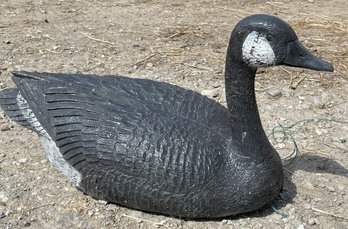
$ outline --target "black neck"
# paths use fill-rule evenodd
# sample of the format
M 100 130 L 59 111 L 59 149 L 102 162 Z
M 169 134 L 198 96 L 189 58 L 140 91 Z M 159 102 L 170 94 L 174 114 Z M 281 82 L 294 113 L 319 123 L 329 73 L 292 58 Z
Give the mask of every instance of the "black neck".
M 234 137 L 240 140 L 252 139 L 259 138 L 263 140 L 267 139 L 263 130 L 257 106 L 254 86 L 255 80 L 256 68 L 251 68 L 241 61 L 236 56 L 236 50 L 232 50 L 237 46 L 230 46 L 227 55 L 225 74 L 225 86 L 227 105 L 231 115 L 231 124 Z

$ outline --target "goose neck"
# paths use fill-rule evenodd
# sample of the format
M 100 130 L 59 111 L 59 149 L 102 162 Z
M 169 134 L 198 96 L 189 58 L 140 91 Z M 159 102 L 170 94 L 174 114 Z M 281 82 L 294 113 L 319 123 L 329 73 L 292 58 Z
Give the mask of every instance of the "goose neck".
M 263 131 L 259 114 L 256 101 L 254 84 L 255 80 L 256 69 L 249 67 L 242 63 L 238 63 L 237 61 L 229 61 L 229 59 L 226 63 L 225 78 L 225 85 L 227 105 L 232 119 L 232 124 L 238 126 L 238 128 L 244 131 L 255 130 Z

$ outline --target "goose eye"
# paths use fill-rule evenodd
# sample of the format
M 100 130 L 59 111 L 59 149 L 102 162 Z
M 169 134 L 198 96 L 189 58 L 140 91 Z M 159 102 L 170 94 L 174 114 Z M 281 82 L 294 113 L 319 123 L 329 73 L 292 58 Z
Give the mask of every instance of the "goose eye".
M 272 41 L 273 40 L 273 36 L 271 34 L 267 34 L 266 38 L 268 42 L 269 41 Z

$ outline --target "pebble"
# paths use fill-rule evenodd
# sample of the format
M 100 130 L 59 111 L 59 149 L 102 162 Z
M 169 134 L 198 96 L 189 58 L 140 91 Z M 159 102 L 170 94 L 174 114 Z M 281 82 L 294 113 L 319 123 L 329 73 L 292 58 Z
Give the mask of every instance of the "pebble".
M 282 95 L 286 97 L 293 97 L 295 93 L 294 90 L 293 90 L 289 88 L 283 88 L 282 91 Z
M 0 128 L 0 131 L 9 131 L 11 129 L 10 126 L 6 125 L 2 125 Z
M 304 225 L 302 224 L 298 226 L 297 229 L 305 229 Z
M 309 182 L 305 182 L 303 185 L 304 187 L 310 190 L 314 190 L 314 185 L 313 184 Z
M 310 204 L 308 203 L 306 203 L 303 205 L 304 209 L 308 209 L 307 210 L 312 208 Z
M 316 224 L 316 222 L 314 218 L 310 218 L 307 222 L 308 225 L 312 226 Z
M 225 219 L 221 221 L 221 225 L 222 224 L 232 225 L 233 224 L 233 220 L 229 220 Z
M 146 66 L 148 68 L 153 68 L 154 66 L 154 64 L 152 63 L 147 63 Z
M 27 162 L 27 158 L 20 158 L 22 159 L 15 160 L 13 163 L 14 165 L 18 166 Z
M 217 81 L 215 82 L 211 85 L 215 88 L 219 88 L 221 86 L 220 82 Z
M 211 98 L 214 98 L 219 96 L 219 92 L 217 90 L 213 89 L 209 89 L 201 91 L 201 94 Z
M 132 67 L 128 68 L 127 72 L 128 70 L 128 73 L 132 73 L 138 69 L 138 67 L 139 66 L 135 65 Z
M 325 188 L 326 186 L 326 185 L 322 183 L 318 183 L 318 187 Z
M 287 146 L 283 143 L 278 143 L 278 147 L 281 149 L 283 149 Z
M 5 194 L 4 192 L 0 192 L 0 202 L 5 204 L 8 200 L 8 198 Z
M 109 203 L 107 201 L 103 200 L 97 200 L 96 203 L 102 205 L 106 205 Z
M 283 95 L 282 94 L 281 90 L 277 88 L 272 88 L 267 91 L 267 92 L 270 96 L 275 97 Z
M 343 191 L 344 191 L 346 187 L 342 184 L 338 184 L 338 187 L 337 185 L 338 190 L 342 192 Z
M 315 223 L 316 225 L 320 225 L 320 222 L 318 218 L 314 218 Z
M 133 73 L 135 71 L 134 67 L 131 67 L 127 69 L 128 74 L 129 73 Z
M 327 186 L 328 191 L 331 192 L 336 192 L 336 191 L 335 187 L 331 186 Z

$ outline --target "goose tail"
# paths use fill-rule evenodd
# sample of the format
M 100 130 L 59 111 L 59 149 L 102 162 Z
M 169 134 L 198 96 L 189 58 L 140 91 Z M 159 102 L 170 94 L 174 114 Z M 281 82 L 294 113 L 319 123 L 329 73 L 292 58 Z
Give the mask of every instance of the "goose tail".
M 30 113 L 30 110 L 27 103 L 22 101 L 24 100 L 18 88 L 8 88 L 10 89 L 6 89 L 0 90 L 0 106 L 4 112 L 10 119 L 27 128 L 35 131 L 35 129 L 28 118 L 28 115 L 25 115 Z

